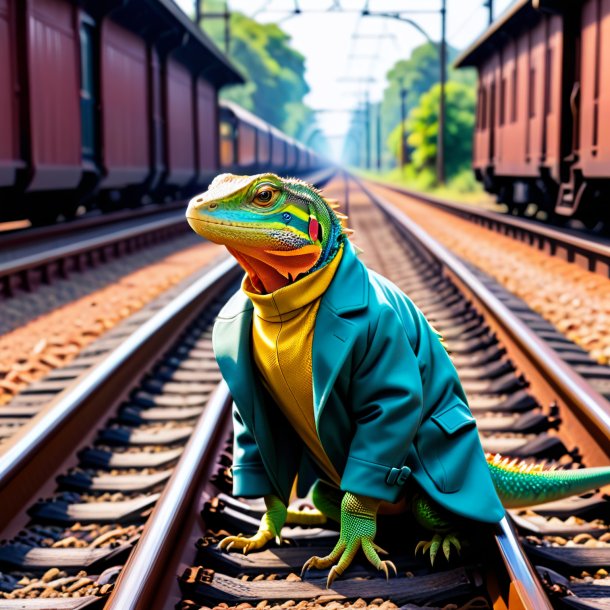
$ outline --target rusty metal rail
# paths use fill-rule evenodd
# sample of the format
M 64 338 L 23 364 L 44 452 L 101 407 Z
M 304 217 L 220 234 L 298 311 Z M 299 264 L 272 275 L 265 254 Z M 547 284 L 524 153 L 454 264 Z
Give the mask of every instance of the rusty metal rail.
M 610 277 L 610 242 L 586 237 L 573 232 L 545 225 L 538 221 L 515 217 L 498 212 L 477 208 L 473 206 L 450 201 L 395 185 L 377 181 L 369 182 L 408 196 L 470 221 L 484 227 L 520 241 L 568 261 L 580 264 L 589 271 Z
M 146 529 L 122 570 L 113 592 L 105 606 L 105 610 L 145 610 L 152 607 L 156 592 L 155 583 L 161 580 L 173 547 L 186 518 L 186 514 L 190 507 L 202 482 L 203 477 L 214 465 L 210 462 L 215 456 L 214 447 L 222 438 L 221 434 L 230 413 L 231 398 L 227 386 L 223 380 L 210 398 L 184 451 L 147 524 Z
M 391 217 L 402 232 L 414 237 L 451 275 L 454 279 L 485 312 L 505 337 L 521 351 L 526 361 L 534 365 L 540 374 L 540 385 L 545 379 L 548 386 L 543 394 L 554 394 L 574 413 L 578 414 L 581 423 L 596 440 L 607 456 L 610 456 L 610 403 L 559 357 L 543 340 L 492 294 L 482 282 L 471 273 L 465 265 L 401 211 L 361 184 L 364 190 L 387 215 Z
M 73 451 L 75 446 L 83 441 L 83 431 L 94 431 L 93 423 L 106 416 L 112 405 L 120 401 L 134 379 L 146 369 L 200 311 L 207 301 L 230 284 L 239 275 L 239 268 L 233 259 L 226 259 L 203 276 L 158 312 L 78 382 L 64 391 L 8 441 L 0 460 L 0 503 L 5 523 L 34 497 L 51 477 L 57 468 Z
M 143 248 L 159 241 L 165 240 L 191 230 L 183 218 L 186 202 L 180 201 L 161 207 L 157 206 L 145 207 L 135 212 L 122 211 L 115 214 L 96 216 L 68 223 L 63 223 L 49 227 L 23 230 L 2 236 L 0 246 L 3 252 L 16 247 L 34 246 L 31 253 L 18 254 L 0 262 L 0 295 L 11 297 L 16 290 L 30 290 L 39 283 L 49 283 L 54 276 L 65 277 L 73 270 L 78 271 L 94 265 L 96 261 L 119 257 L 123 252 Z M 337 168 L 329 167 L 305 176 L 306 181 L 322 186 L 336 173 Z M 134 219 L 141 221 L 137 226 L 131 226 L 121 229 L 111 228 L 114 224 Z M 103 226 L 107 228 L 103 235 L 82 236 L 82 232 Z M 75 240 L 58 246 L 53 244 L 53 240 L 59 238 L 65 241 L 72 234 Z M 154 219 L 162 214 L 164 218 Z
M 37 283 L 49 283 L 52 275 L 66 276 L 70 269 L 80 270 L 89 265 L 85 257 L 107 259 L 119 256 L 123 251 L 138 248 L 140 249 L 151 244 L 187 231 L 188 227 L 184 221 L 184 216 L 182 208 L 169 217 L 161 220 L 146 219 L 139 226 L 127 228 L 102 235 L 78 240 L 61 246 L 42 249 L 37 252 L 0 263 L 0 272 L 1 292 L 6 296 L 11 296 L 17 288 L 29 290 Z
M 604 397 L 591 388 L 587 382 L 575 372 L 529 328 L 478 280 L 465 265 L 399 210 L 360 182 L 361 188 L 382 210 L 390 218 L 401 233 L 433 260 L 439 263 L 445 272 L 485 316 L 498 335 L 503 344 L 512 346 L 511 355 L 521 370 L 526 370 L 536 392 L 543 396 L 556 397 L 563 407 L 562 416 L 570 425 L 583 428 L 582 434 L 587 434 L 598 444 L 599 450 L 595 456 L 600 460 L 606 460 L 610 452 L 610 405 Z M 498 526 L 496 542 L 511 577 L 511 585 L 523 608 L 548 608 L 552 607 L 537 577 L 534 569 L 527 558 L 510 523 L 505 518 Z M 521 353 L 521 357 L 514 358 L 515 350 Z

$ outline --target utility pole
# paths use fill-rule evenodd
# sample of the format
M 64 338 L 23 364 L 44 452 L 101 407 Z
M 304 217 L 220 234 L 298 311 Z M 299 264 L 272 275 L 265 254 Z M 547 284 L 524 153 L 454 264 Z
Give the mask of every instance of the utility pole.
M 377 151 L 376 150 L 377 169 L 379 173 L 382 168 L 382 135 L 381 131 L 382 127 L 381 112 L 381 102 L 377 103 L 376 126 L 376 145 Z
M 493 0 L 487 0 L 484 5 L 484 6 L 488 8 L 488 25 L 492 24 L 494 19 L 493 14 Z
M 365 114 L 364 121 L 365 134 L 366 160 L 366 169 L 369 170 L 371 169 L 371 129 L 370 104 L 369 93 L 367 90 L 365 98 L 365 106 L 364 110 Z
M 195 0 L 195 22 L 198 27 L 201 27 L 203 19 L 211 19 L 209 18 L 222 19 L 224 22 L 224 51 L 227 56 L 230 50 L 230 12 L 228 6 L 228 0 L 225 0 L 223 11 L 218 13 L 207 13 L 202 9 L 202 5 L 206 0 Z
M 230 47 L 230 13 L 228 7 L 228 0 L 225 0 L 224 9 L 224 31 L 225 53 L 227 55 L 229 55 Z
M 447 52 L 446 37 L 446 0 L 442 0 L 440 12 L 441 14 L 441 34 L 439 58 L 440 62 L 440 90 L 439 113 L 438 128 L 437 151 L 437 179 L 440 184 L 445 184 L 445 129 L 446 107 L 445 93 L 446 77 Z
M 407 91 L 404 87 L 404 82 L 401 80 L 400 96 L 401 100 L 400 104 L 401 112 L 400 143 L 399 153 L 400 157 L 400 167 L 402 173 L 407 162 L 406 153 L 406 130 L 405 126 L 406 120 L 406 101 Z
M 360 13 L 364 16 L 371 16 L 395 19 L 411 25 L 425 37 L 428 42 L 438 48 L 440 68 L 440 95 L 438 129 L 437 140 L 437 157 L 436 161 L 437 179 L 442 185 L 445 181 L 445 126 L 446 104 L 445 96 L 447 53 L 446 34 L 446 0 L 441 0 L 441 6 L 440 11 L 435 10 L 426 10 L 391 12 L 372 12 L 369 10 L 364 10 Z M 435 43 L 424 29 L 415 21 L 405 16 L 408 12 L 415 13 L 440 13 L 441 19 L 441 39 L 439 43 Z

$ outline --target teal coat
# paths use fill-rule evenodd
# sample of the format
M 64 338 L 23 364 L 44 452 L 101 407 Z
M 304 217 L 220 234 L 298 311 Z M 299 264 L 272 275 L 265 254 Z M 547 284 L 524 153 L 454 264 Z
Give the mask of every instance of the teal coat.
M 331 284 L 323 296 L 315 323 L 312 360 L 315 423 L 323 448 L 341 476 L 341 489 L 391 502 L 398 501 L 402 487 L 411 475 L 434 500 L 454 513 L 484 522 L 498 522 L 505 513 L 494 489 L 473 418 L 454 366 L 435 332 L 414 304 L 390 281 L 366 268 L 357 258 L 349 242 Z M 239 290 L 222 309 L 214 326 L 213 339 L 216 358 L 233 397 L 235 445 L 233 469 L 235 495 L 255 498 L 273 492 L 287 502 L 297 472 L 301 483 L 314 482 L 306 477 L 308 456 L 301 441 L 263 387 L 251 354 L 253 303 Z

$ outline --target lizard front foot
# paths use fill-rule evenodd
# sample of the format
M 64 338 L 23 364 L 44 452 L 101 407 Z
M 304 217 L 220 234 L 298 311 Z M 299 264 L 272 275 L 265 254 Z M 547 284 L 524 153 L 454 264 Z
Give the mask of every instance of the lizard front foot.
M 337 576 L 342 575 L 352 562 L 360 547 L 370 563 L 389 578 L 389 567 L 397 574 L 397 569 L 391 561 L 381 561 L 378 553 L 388 554 L 373 542 L 376 531 L 376 513 L 380 501 L 346 492 L 341 505 L 341 530 L 339 540 L 330 554 L 324 557 L 311 557 L 303 566 L 301 575 L 311 568 L 324 569 L 331 567 L 327 580 L 327 589 L 331 586 Z
M 430 541 L 421 541 L 416 545 L 415 554 L 421 549 L 424 556 L 429 551 L 431 565 L 433 565 L 439 549 L 442 548 L 444 554 L 447 560 L 449 560 L 451 551 L 451 545 L 453 545 L 458 553 L 458 555 L 461 549 L 461 544 L 456 535 L 452 533 L 448 533 L 444 537 L 436 533 Z
M 267 510 L 263 516 L 260 523 L 259 529 L 255 535 L 247 537 L 240 534 L 236 536 L 229 536 L 223 539 L 219 544 L 220 549 L 228 551 L 232 549 L 241 549 L 245 555 L 252 550 L 257 550 L 263 548 L 267 543 L 275 538 L 278 544 L 281 542 L 280 533 L 287 516 L 287 509 L 283 502 L 275 495 L 266 495 L 264 499 Z
M 235 550 L 242 550 L 244 555 L 253 550 L 257 550 L 262 548 L 275 537 L 271 531 L 265 530 L 259 530 L 254 536 L 248 537 L 241 535 L 225 537 L 219 544 L 219 548 L 226 551 Z
M 332 567 L 327 578 L 327 588 L 330 588 L 337 576 L 341 576 L 346 569 L 350 566 L 359 548 L 361 548 L 370 563 L 377 569 L 385 574 L 387 580 L 389 577 L 389 568 L 393 570 L 395 575 L 397 575 L 397 569 L 393 562 L 388 560 L 382 561 L 377 553 L 388 554 L 382 549 L 367 538 L 363 537 L 356 537 L 348 543 L 343 542 L 341 539 L 330 554 L 324 557 L 313 556 L 304 564 L 301 573 L 302 577 L 307 570 L 312 568 L 319 569 L 326 569 Z

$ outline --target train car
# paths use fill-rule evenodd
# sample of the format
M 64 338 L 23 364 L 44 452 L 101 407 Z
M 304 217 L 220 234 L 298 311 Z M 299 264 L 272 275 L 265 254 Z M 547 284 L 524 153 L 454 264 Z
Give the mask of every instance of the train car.
M 270 127 L 271 147 L 271 163 L 274 168 L 286 168 L 288 140 L 287 136 L 274 127 Z
M 79 207 L 107 210 L 188 196 L 206 186 L 220 167 L 241 173 L 261 171 L 303 171 L 311 165 L 308 152 L 297 155 L 297 145 L 280 131 L 233 103 L 218 104 L 218 91 L 223 85 L 244 82 L 232 65 L 171 0 L 136 0 L 101 3 L 97 0 L 0 0 L 0 220 L 28 218 L 36 225 L 75 215 Z
M 246 172 L 256 172 L 258 160 L 257 145 L 257 127 L 261 121 L 251 113 L 232 102 L 224 100 L 220 102 L 221 169 L 228 171 L 234 171 L 239 168 Z
M 71 216 L 79 205 L 101 205 L 126 198 L 137 203 L 146 195 L 176 194 L 208 179 L 218 166 L 217 90 L 225 84 L 244 82 L 237 72 L 171 0 L 133 0 L 127 3 L 81 0 L 0 0 L 0 215 L 0 219 L 29 217 L 34 223 L 52 222 L 60 214 Z
M 16 185 L 18 172 L 25 166 L 19 143 L 20 136 L 19 131 L 22 111 L 20 104 L 18 82 L 16 19 L 16 0 L 0 0 L 0 188 L 5 190 Z
M 522 211 L 531 201 L 553 216 L 576 217 L 588 224 L 610 219 L 610 126 L 604 117 L 610 116 L 610 0 L 581 0 L 570 3 L 559 0 L 519 0 L 507 13 L 490 27 L 456 62 L 456 66 L 475 66 L 479 76 L 474 144 L 473 166 L 478 179 L 513 211 Z
M 303 173 L 319 163 L 314 162 L 315 154 L 261 119 L 233 102 L 222 100 L 220 104 L 220 146 L 221 170 L 235 172 L 252 173 L 269 171 Z

